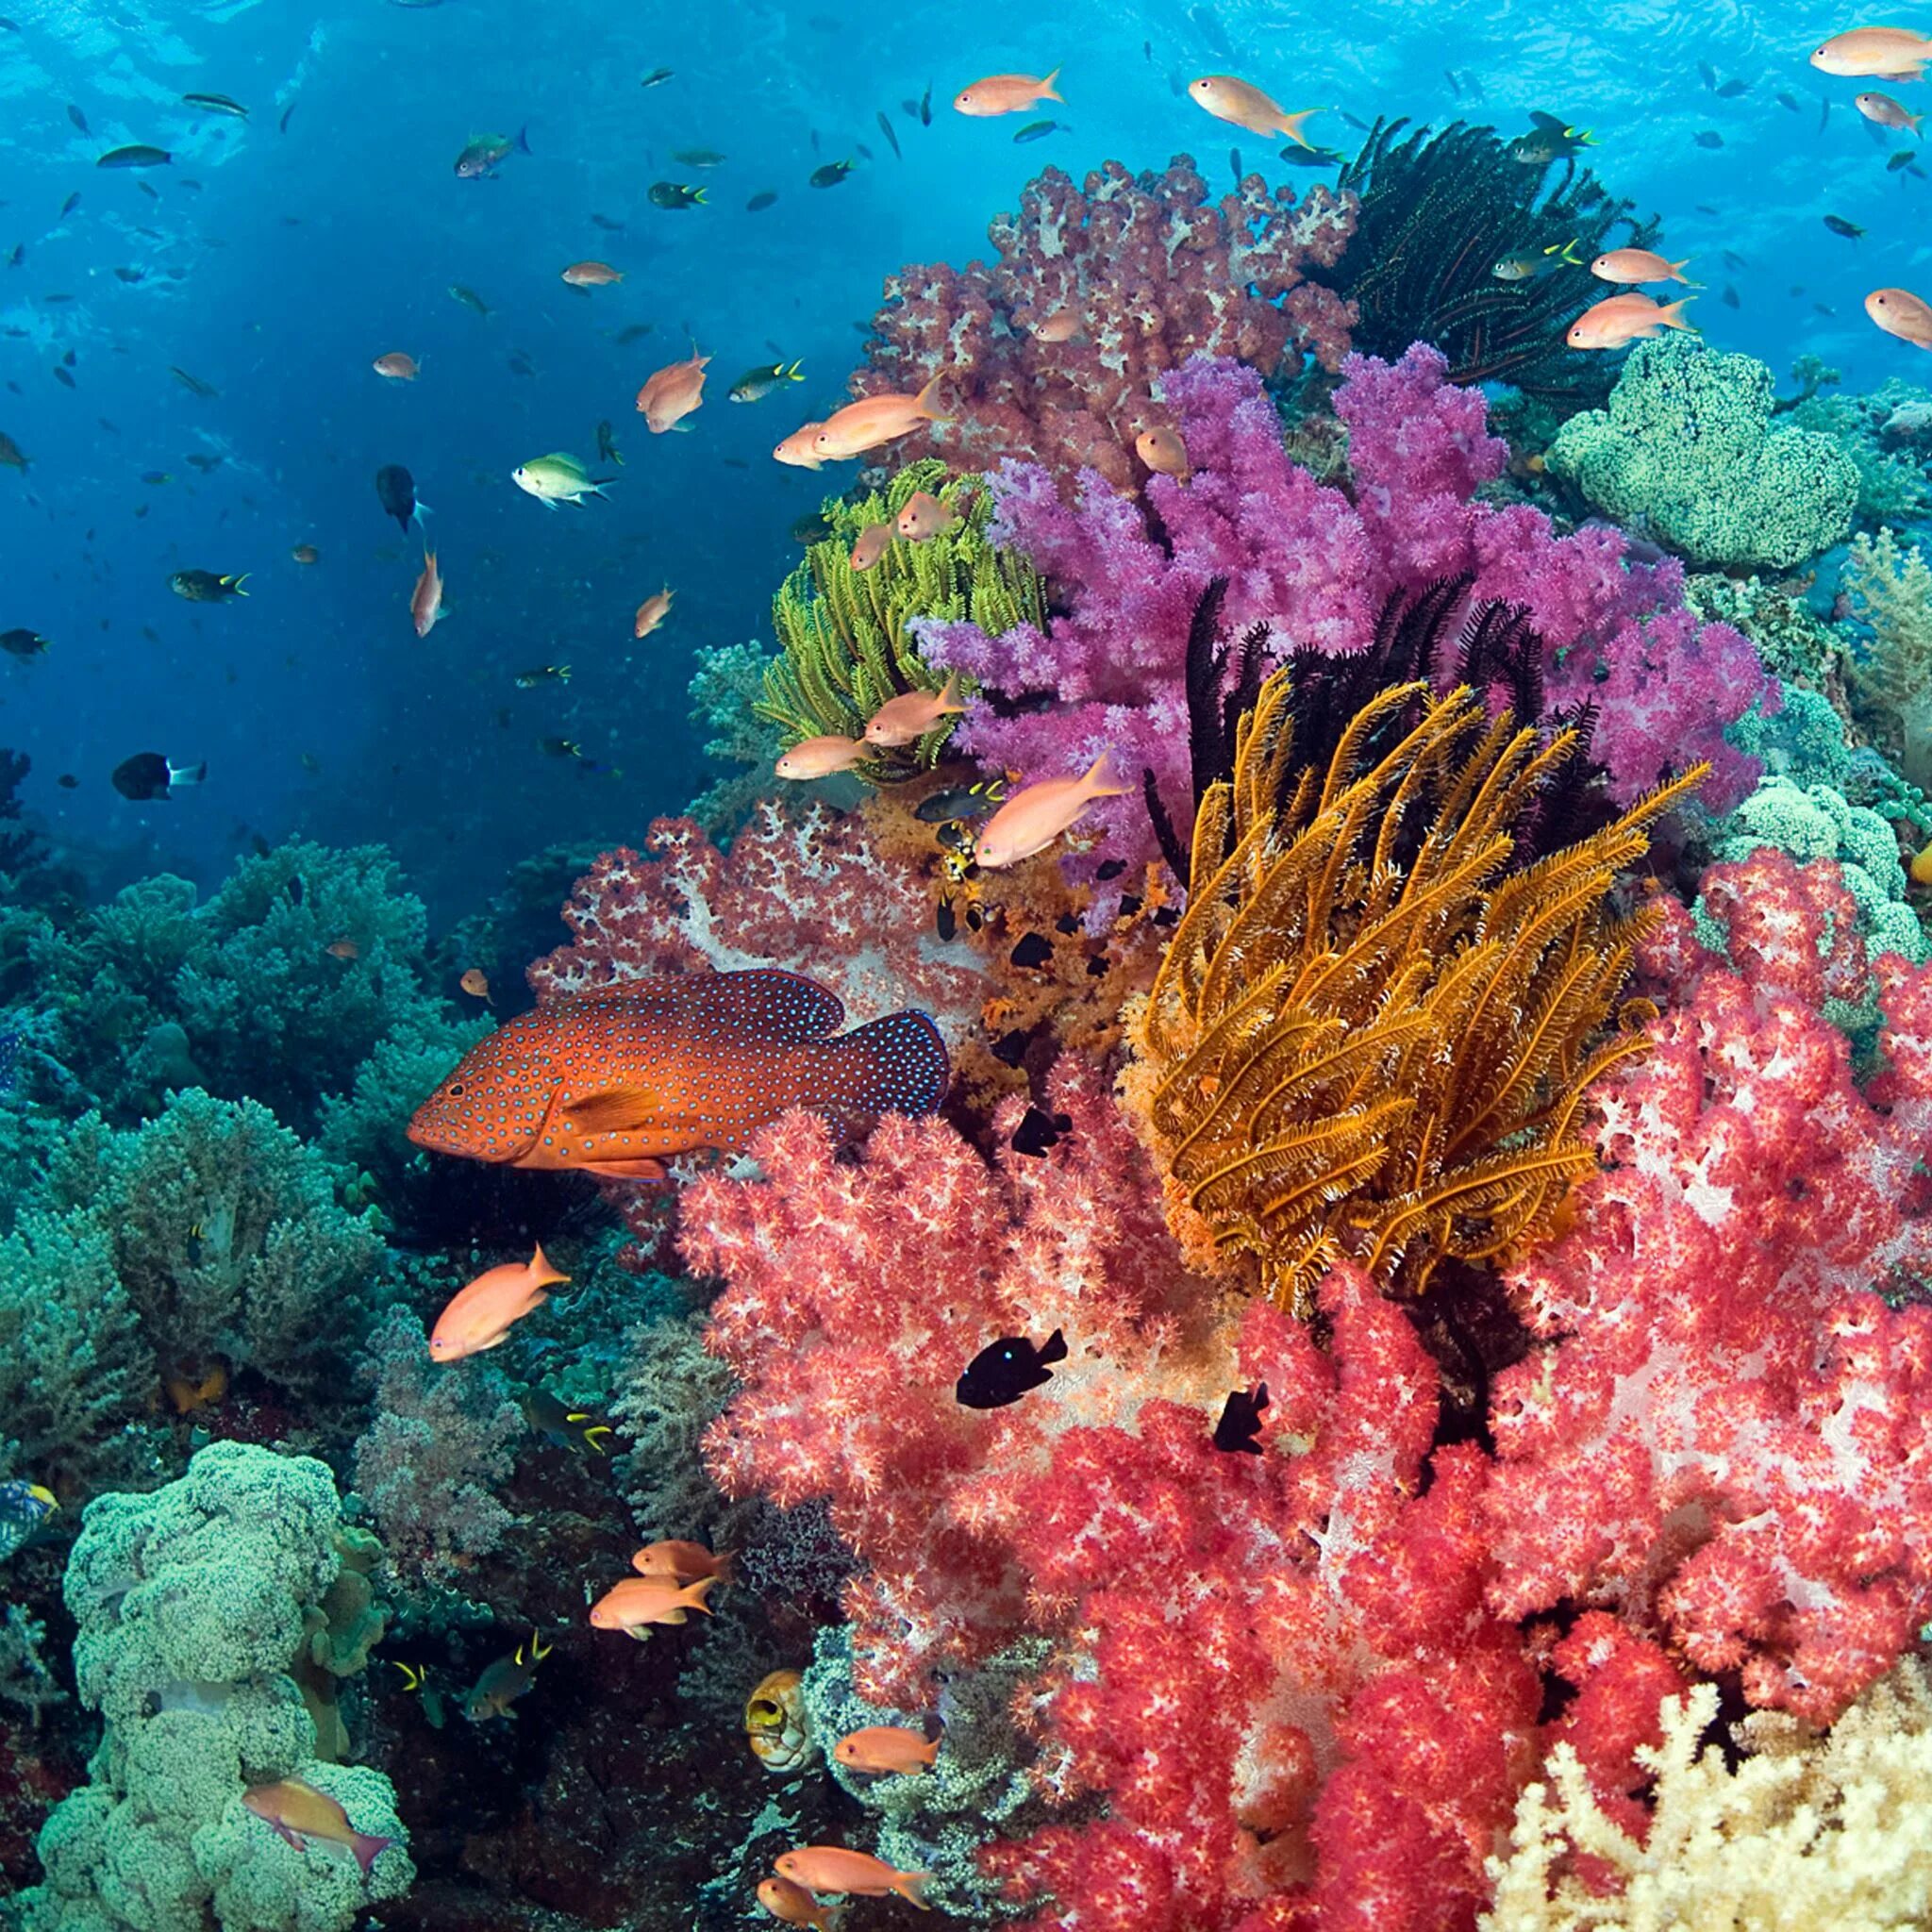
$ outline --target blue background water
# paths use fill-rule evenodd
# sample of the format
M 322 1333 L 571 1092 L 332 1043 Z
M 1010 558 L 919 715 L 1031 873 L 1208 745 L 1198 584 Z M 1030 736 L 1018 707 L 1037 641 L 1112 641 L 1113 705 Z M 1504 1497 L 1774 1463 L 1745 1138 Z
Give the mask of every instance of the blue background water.
M 1233 69 L 1297 106 L 1490 120 L 1511 133 L 1539 107 L 1591 126 L 1607 184 L 1666 216 L 1665 243 L 1711 286 L 1694 312 L 1713 341 L 1787 366 L 1807 350 L 1842 368 L 1850 388 L 1926 373 L 1923 353 L 1872 330 L 1859 305 L 1871 287 L 1925 280 L 1927 183 L 1884 168 L 1905 138 L 1870 127 L 1805 56 L 1845 20 L 1807 8 L 1582 6 L 1064 8 L 1036 32 L 1033 8 L 643 8 L 454 0 L 434 8 L 13 4 L 0 54 L 7 132 L 0 252 L 25 242 L 24 264 L 0 270 L 0 425 L 35 460 L 27 475 L 0 471 L 0 625 L 40 629 L 54 648 L 31 663 L 0 658 L 0 739 L 32 754 L 28 806 L 114 878 L 168 867 L 211 878 L 251 835 L 388 840 L 441 914 L 466 909 L 521 856 L 547 841 L 630 838 L 705 782 L 684 690 L 696 651 L 768 631 L 768 595 L 796 553 L 788 528 L 851 473 L 784 470 L 768 458 L 778 437 L 840 400 L 883 275 L 901 263 L 983 253 L 986 221 L 1049 160 L 1078 174 L 1108 157 L 1156 169 L 1188 150 L 1218 191 L 1235 145 L 1253 167 L 1264 144 L 1208 120 L 1174 91 L 1196 72 Z M 949 111 L 951 93 L 984 72 L 1064 65 L 1065 131 L 1016 147 L 1027 118 L 970 122 Z M 610 420 L 626 459 L 609 503 L 549 513 L 508 481 L 513 465 L 554 448 L 593 457 L 596 422 Z M 379 510 L 373 474 L 403 462 L 429 504 L 452 614 L 419 642 L 407 606 L 421 558 Z M 643 376 L 686 351 L 688 334 L 716 359 L 691 434 L 650 437 L 632 406 Z M 111 766 L 139 747 L 210 761 L 208 787 L 166 805 L 128 805 L 106 784 Z M 472 135 L 527 125 L 530 146 L 487 181 L 457 180 L 453 159 Z M 809 378 L 756 407 L 727 404 L 728 383 L 776 348 Z M 165 585 L 180 567 L 252 573 L 245 604 L 190 606 Z M 96 155 L 125 141 L 173 148 L 173 168 L 100 172 Z M 633 645 L 631 611 L 667 580 L 678 600 L 664 630 Z M 654 179 L 704 182 L 710 207 L 668 214 L 645 198 Z M 625 270 L 622 286 L 581 294 L 558 274 L 585 256 Z M 245 125 L 181 107 L 185 90 L 223 91 L 252 108 Z M 371 358 L 400 348 L 424 364 L 413 386 L 378 380 Z M 568 735 L 623 776 L 543 755 L 546 735 Z M 563 660 L 575 681 L 518 691 L 516 671 Z M 872 150 L 841 186 L 811 191 L 810 171 Z M 727 163 L 705 175 L 670 161 L 686 145 L 722 149 Z M 1721 100 L 1698 75 L 1700 59 L 1750 92 Z M 453 282 L 477 290 L 494 312 L 482 319 L 450 297 Z M 169 375 L 174 363 L 221 391 L 197 399 Z M 1349 148 L 1359 137 L 1337 113 L 1315 131 Z M 1826 231 L 1826 211 L 1868 228 L 1860 242 Z M 932 83 L 929 128 L 901 111 Z M 874 125 L 883 108 L 905 151 L 895 158 Z M 196 451 L 224 458 L 205 479 L 186 460 Z M 71 348 L 75 389 L 52 375 Z

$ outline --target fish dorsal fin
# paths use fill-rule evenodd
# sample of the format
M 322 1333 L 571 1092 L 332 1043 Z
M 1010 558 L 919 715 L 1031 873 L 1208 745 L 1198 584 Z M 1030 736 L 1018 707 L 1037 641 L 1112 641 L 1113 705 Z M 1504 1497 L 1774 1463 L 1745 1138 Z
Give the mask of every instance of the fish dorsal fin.
M 741 972 L 687 975 L 671 983 L 707 1016 L 743 1025 L 771 1042 L 792 1045 L 821 1039 L 838 1031 L 846 1019 L 842 1002 L 830 990 L 807 976 L 779 969 L 757 969 Z M 659 990 L 668 982 L 655 982 Z
M 660 1109 L 659 1097 L 650 1090 L 635 1084 L 623 1084 L 564 1098 L 558 1114 L 575 1132 L 593 1134 L 641 1130 L 653 1124 Z

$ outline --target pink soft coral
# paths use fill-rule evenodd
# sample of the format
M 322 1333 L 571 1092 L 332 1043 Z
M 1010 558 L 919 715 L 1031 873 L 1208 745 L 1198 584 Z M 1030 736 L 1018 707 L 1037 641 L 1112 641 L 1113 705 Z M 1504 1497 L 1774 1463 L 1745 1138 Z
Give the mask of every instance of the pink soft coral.
M 1639 1626 L 1654 1625 L 1699 1670 L 1740 1672 L 1748 1697 L 1824 1724 L 1893 1662 L 1932 1611 L 1932 1307 L 1891 1307 L 1876 1291 L 1932 1274 L 1932 1226 L 1918 1169 L 1932 1128 L 1932 973 L 1884 956 L 1871 970 L 1886 1013 L 1884 1074 L 1863 1093 L 1853 1081 L 1849 1046 L 1807 997 L 1863 974 L 1862 950 L 1848 924 L 1821 954 L 1818 904 L 1842 896 L 1835 877 L 1762 854 L 1750 863 L 1751 902 L 1729 897 L 1745 868 L 1718 868 L 1707 890 L 1740 915 L 1730 936 L 1751 976 L 1740 977 L 1668 928 L 1650 966 L 1675 979 L 1685 1003 L 1653 1025 L 1654 1050 L 1601 1091 L 1603 1172 L 1577 1191 L 1575 1228 L 1513 1272 L 1509 1286 L 1526 1323 L 1551 1344 L 1503 1374 L 1493 1394 L 1498 1461 L 1488 1500 L 1498 1571 L 1488 1594 L 1498 1614 L 1515 1617 L 1571 1599 L 1614 1607 Z

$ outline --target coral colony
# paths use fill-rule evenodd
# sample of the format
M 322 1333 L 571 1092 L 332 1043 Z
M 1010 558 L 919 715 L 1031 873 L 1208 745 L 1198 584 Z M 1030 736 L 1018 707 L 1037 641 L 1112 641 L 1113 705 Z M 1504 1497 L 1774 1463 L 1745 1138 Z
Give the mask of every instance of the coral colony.
M 1584 180 L 1557 198 L 1487 129 L 1404 139 L 1389 127 L 1335 187 L 1208 192 L 1194 168 L 1042 175 L 992 229 L 993 261 L 892 275 L 854 398 L 949 392 L 826 506 L 774 608 L 775 654 L 724 651 L 699 675 L 700 708 L 758 766 L 704 808 L 534 871 L 446 948 L 379 853 L 290 844 L 244 860 L 208 901 L 165 876 L 85 906 L 5 807 L 6 1220 L 0 1245 L 0 1857 L 26 1932 L 283 1932 L 463 1924 L 815 1924 L 934 1921 L 1068 1932 L 1533 1932 L 1549 1926 L 1932 1924 L 1932 972 L 1924 939 L 1932 575 L 1871 503 L 1925 495 L 1925 449 L 1813 376 L 1794 407 L 1751 358 L 1660 340 L 1608 368 L 1559 341 L 1574 306 L 1539 278 L 1425 282 L 1362 249 L 1414 250 L 1439 205 L 1584 252 L 1656 234 Z M 566 943 L 535 961 L 522 912 L 570 875 Z M 1839 604 L 1793 574 L 1855 537 Z M 1457 380 L 1518 375 L 1535 408 Z M 770 775 L 802 746 L 824 775 Z

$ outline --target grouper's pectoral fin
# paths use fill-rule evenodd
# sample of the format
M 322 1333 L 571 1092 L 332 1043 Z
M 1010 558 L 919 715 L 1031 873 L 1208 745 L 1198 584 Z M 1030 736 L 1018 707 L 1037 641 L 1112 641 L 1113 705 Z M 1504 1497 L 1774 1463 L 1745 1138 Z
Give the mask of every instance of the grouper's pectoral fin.
M 578 1165 L 578 1170 L 599 1178 L 632 1180 L 642 1182 L 663 1181 L 668 1179 L 668 1169 L 661 1161 L 646 1158 L 637 1158 L 600 1161 L 586 1161 Z
M 656 1123 L 663 1108 L 658 1094 L 640 1086 L 619 1085 L 564 1098 L 555 1111 L 563 1133 L 585 1135 L 644 1131 Z

